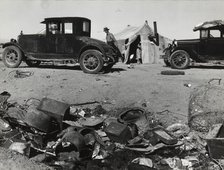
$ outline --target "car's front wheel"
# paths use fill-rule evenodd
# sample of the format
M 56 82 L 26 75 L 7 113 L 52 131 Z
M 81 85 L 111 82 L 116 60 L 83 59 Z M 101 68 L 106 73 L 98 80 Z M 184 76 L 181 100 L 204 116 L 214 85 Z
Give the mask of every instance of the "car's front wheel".
M 18 47 L 14 46 L 9 46 L 5 48 L 3 52 L 2 59 L 3 62 L 5 66 L 9 67 L 10 68 L 16 68 L 21 64 L 22 60 L 22 53 L 20 49 Z
M 28 66 L 31 67 L 38 67 L 40 65 L 41 61 L 31 60 L 27 60 L 25 61 Z
M 92 74 L 96 74 L 96 73 L 100 72 L 103 67 L 103 63 L 102 54 L 100 51 L 96 50 L 87 50 L 81 54 L 80 61 L 80 66 L 83 71 L 83 72 Z
M 171 67 L 177 69 L 185 69 L 189 66 L 190 62 L 190 57 L 188 53 L 186 51 L 182 50 L 178 50 L 176 51 L 173 53 L 172 53 L 170 61 Z

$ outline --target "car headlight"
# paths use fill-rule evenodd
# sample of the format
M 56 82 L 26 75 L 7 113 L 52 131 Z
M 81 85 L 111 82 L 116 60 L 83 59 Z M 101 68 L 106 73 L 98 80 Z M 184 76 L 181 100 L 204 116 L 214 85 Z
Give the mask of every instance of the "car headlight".
M 174 39 L 173 41 L 173 45 L 177 46 L 177 40 Z

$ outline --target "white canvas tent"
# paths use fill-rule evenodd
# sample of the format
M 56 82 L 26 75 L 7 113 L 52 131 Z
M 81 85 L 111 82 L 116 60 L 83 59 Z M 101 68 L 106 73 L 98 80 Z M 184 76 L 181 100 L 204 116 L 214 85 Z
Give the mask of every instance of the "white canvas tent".
M 133 44 L 137 41 L 141 41 L 142 55 L 142 63 L 158 63 L 159 57 L 160 59 L 161 52 L 168 44 L 167 39 L 162 36 L 159 35 L 160 44 L 157 46 L 152 42 L 148 39 L 148 36 L 153 36 L 154 34 L 152 29 L 151 29 L 146 21 L 143 25 L 139 27 L 135 27 L 128 25 L 125 29 L 118 33 L 114 35 L 118 42 L 119 48 L 121 51 L 125 56 L 125 63 L 127 63 L 131 54 L 133 51 L 134 46 Z M 125 45 L 125 41 L 129 43 L 127 43 Z

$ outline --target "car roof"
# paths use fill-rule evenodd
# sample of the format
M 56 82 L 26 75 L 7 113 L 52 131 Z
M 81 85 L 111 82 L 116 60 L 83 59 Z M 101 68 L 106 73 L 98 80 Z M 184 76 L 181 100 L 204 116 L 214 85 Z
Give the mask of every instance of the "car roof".
M 193 31 L 202 30 L 210 29 L 215 28 L 219 28 L 224 29 L 224 20 L 213 20 L 211 21 L 207 21 L 199 24 L 194 27 Z
M 82 17 L 52 17 L 48 18 L 44 18 L 46 19 L 40 23 L 44 23 L 45 25 L 45 23 L 54 22 L 73 22 L 79 20 L 85 20 L 90 21 L 90 19 Z

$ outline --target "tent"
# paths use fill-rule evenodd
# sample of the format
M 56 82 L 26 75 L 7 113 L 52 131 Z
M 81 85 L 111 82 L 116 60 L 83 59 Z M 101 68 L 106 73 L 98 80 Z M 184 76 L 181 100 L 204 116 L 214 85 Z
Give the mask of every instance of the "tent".
M 129 63 L 131 59 L 130 60 L 130 56 L 135 55 L 138 43 L 141 42 L 142 56 L 142 63 L 157 63 L 164 48 L 168 46 L 169 40 L 168 42 L 169 39 L 159 35 L 159 46 L 157 46 L 151 41 L 150 41 L 148 37 L 154 35 L 153 30 L 151 29 L 146 21 L 142 26 L 136 27 L 128 25 L 125 29 L 114 35 L 118 42 L 118 45 L 121 52 L 125 57 L 125 63 Z

